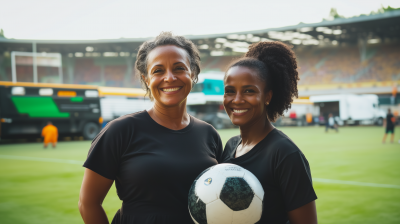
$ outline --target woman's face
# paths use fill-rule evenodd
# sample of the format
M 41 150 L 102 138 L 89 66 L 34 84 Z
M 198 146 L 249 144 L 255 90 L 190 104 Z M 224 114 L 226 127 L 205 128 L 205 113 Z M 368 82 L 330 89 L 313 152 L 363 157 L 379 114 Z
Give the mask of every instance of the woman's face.
M 158 46 L 150 52 L 148 56 L 147 66 L 148 68 L 148 75 L 146 82 L 154 98 L 155 102 L 167 107 L 176 106 L 186 101 L 186 99 L 192 88 L 192 76 L 189 59 L 187 52 L 183 49 L 173 45 Z
M 226 111 L 234 125 L 241 126 L 255 123 L 256 122 L 260 122 L 260 119 L 266 119 L 266 103 L 269 102 L 272 96 L 272 91 L 265 93 L 265 82 L 259 78 L 257 72 L 246 67 L 236 66 L 228 70 L 225 80 L 225 91 L 223 103 Z

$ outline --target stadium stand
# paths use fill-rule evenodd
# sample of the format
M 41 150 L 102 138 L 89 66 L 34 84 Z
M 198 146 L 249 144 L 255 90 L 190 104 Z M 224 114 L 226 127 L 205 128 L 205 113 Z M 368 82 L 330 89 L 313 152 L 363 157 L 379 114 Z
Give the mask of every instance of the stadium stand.
M 316 85 L 338 83 L 348 83 L 378 81 L 394 81 L 400 79 L 400 45 L 392 44 L 387 45 L 367 46 L 366 56 L 362 57 L 358 46 L 353 46 L 321 48 L 320 47 L 304 49 L 294 49 L 297 56 L 300 78 L 299 85 Z M 237 58 L 232 56 L 222 56 L 220 57 L 208 57 L 202 60 L 202 71 L 224 71 L 229 64 Z
M 327 48 L 316 47 L 304 49 L 294 49 L 297 56 L 300 78 L 299 85 L 319 85 L 337 83 L 350 83 L 380 81 L 378 82 L 400 80 L 400 44 L 368 45 L 364 58 L 361 54 L 359 47 L 355 46 L 325 47 Z M 75 58 L 73 83 L 78 84 L 92 84 L 116 87 L 139 87 L 140 85 L 136 77 L 134 77 L 134 69 L 128 74 L 126 62 L 115 63 L 115 59 L 103 59 L 101 63 L 97 59 L 89 58 Z M 202 72 L 215 71 L 219 71 L 224 72 L 228 65 L 240 57 L 238 56 L 202 56 Z M 57 75 L 57 68 L 47 67 L 38 67 L 38 74 L 40 82 L 53 82 L 51 78 Z M 28 82 L 32 82 L 33 66 L 27 66 L 17 65 L 17 72 L 19 81 Z M 7 81 L 11 80 L 11 68 L 5 68 Z M 132 65 L 134 62 L 132 58 Z
M 202 60 L 202 72 L 215 71 L 225 71 L 229 64 L 244 54 L 250 44 L 260 41 L 278 40 L 294 46 L 298 61 L 298 69 L 300 77 L 299 88 L 301 96 L 310 96 L 314 94 L 335 94 L 345 92 L 358 94 L 362 93 L 391 94 L 391 89 L 394 84 L 400 85 L 400 10 L 378 14 L 349 18 L 341 18 L 310 24 L 301 23 L 296 25 L 262 30 L 246 31 L 227 34 L 215 34 L 186 36 L 199 47 Z M 149 38 L 123 38 L 119 39 L 82 41 L 74 40 L 24 40 L 0 38 L 0 81 L 12 81 L 12 77 L 17 76 L 15 81 L 32 82 L 34 69 L 30 66 L 20 64 L 16 66 L 16 75 L 12 76 L 12 52 L 33 52 L 35 48 L 37 53 L 56 53 L 62 55 L 62 83 L 81 84 L 86 84 L 115 87 L 140 87 L 140 82 L 135 76 L 134 65 L 138 47 Z M 37 67 L 38 82 L 58 82 L 56 68 Z

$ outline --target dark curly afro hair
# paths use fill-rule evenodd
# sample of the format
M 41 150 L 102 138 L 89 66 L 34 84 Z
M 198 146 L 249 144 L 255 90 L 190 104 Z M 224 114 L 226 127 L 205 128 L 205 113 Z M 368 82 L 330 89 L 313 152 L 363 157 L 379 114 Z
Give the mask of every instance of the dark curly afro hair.
M 146 94 L 149 94 L 150 99 L 153 99 L 150 90 L 147 85 L 145 80 L 148 77 L 147 58 L 150 52 L 154 49 L 159 46 L 172 45 L 179 47 L 185 50 L 188 54 L 189 59 L 190 63 L 190 68 L 192 73 L 193 85 L 197 83 L 198 79 L 198 75 L 200 72 L 200 59 L 199 52 L 197 48 L 192 41 L 182 36 L 176 36 L 169 32 L 162 32 L 153 40 L 147 41 L 143 43 L 140 47 L 137 55 L 137 59 L 135 65 L 136 70 L 142 84 L 142 87 L 146 90 Z
M 294 97 L 298 97 L 297 83 L 299 79 L 297 68 L 296 56 L 292 50 L 282 42 L 276 41 L 274 42 L 261 42 L 253 44 L 249 47 L 249 50 L 244 57 L 233 63 L 229 68 L 237 66 L 244 66 L 256 70 L 259 75 L 260 79 L 266 83 L 266 92 L 272 90 L 273 94 L 272 98 L 267 108 L 267 116 L 270 121 L 275 121 L 278 117 L 283 115 L 284 111 L 290 108 Z

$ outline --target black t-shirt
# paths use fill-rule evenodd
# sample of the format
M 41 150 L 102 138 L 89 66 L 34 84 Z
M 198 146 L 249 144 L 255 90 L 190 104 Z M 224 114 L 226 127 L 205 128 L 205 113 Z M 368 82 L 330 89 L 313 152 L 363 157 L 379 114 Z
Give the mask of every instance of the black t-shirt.
M 172 130 L 160 125 L 154 121 L 146 111 L 127 115 L 112 121 L 105 127 L 93 141 L 86 161 L 83 166 L 109 179 L 115 180 L 116 187 L 118 196 L 123 202 L 119 216 L 115 223 L 138 223 L 142 224 L 155 223 L 193 223 L 188 210 L 188 193 L 195 178 L 205 169 L 221 162 L 222 154 L 222 145 L 220 137 L 216 130 L 210 125 L 191 116 L 189 125 L 181 130 Z
M 285 134 L 275 128 L 249 152 L 235 159 L 236 149 L 241 142 L 241 136 L 232 137 L 226 144 L 223 155 L 223 162 L 236 164 L 252 172 L 258 179 L 261 183 L 265 192 L 263 202 L 263 211 L 261 219 L 258 223 L 267 224 L 283 224 L 288 222 L 288 212 L 304 205 L 317 199 L 315 192 L 312 185 L 311 175 L 308 161 L 298 147 Z
M 389 113 L 388 115 L 387 113 L 386 122 L 387 125 L 386 126 L 387 128 L 391 128 L 394 127 L 394 122 L 392 120 L 394 116 L 392 115 L 394 114 Z

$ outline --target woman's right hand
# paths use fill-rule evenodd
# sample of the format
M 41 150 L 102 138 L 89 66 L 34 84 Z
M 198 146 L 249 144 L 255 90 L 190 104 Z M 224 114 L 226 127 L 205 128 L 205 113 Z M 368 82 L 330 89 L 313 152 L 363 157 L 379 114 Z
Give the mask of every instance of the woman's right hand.
M 79 197 L 79 210 L 83 219 L 86 224 L 109 224 L 109 222 L 105 212 L 102 206 L 103 201 L 113 183 L 113 180 L 108 179 L 102 176 L 91 170 L 86 168 L 85 171 Z

